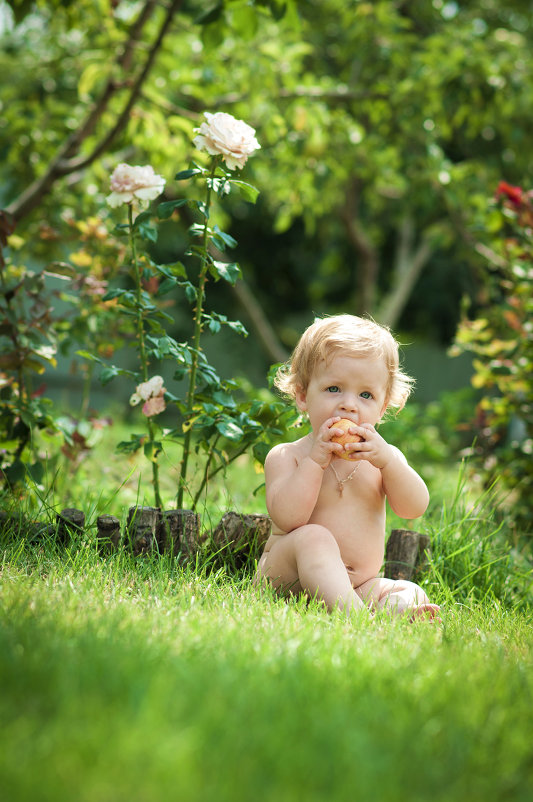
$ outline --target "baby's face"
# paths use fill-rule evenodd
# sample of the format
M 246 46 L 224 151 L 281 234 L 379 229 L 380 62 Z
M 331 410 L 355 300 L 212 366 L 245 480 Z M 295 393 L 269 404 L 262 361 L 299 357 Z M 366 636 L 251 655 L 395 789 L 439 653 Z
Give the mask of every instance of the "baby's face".
M 385 411 L 387 404 L 386 394 L 388 382 L 388 371 L 383 359 L 374 357 L 356 357 L 340 354 L 318 364 L 312 376 L 306 391 L 299 392 L 296 399 L 299 408 L 308 413 L 311 425 L 315 431 L 330 417 L 338 416 L 349 419 L 358 424 L 367 423 L 374 425 L 380 420 Z

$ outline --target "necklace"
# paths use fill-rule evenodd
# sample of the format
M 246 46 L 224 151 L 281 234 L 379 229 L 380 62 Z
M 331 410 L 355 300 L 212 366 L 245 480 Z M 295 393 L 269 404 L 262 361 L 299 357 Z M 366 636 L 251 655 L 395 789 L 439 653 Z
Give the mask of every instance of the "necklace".
M 361 463 L 359 461 L 349 475 L 345 479 L 340 479 L 334 467 L 332 462 L 330 462 L 330 466 L 332 469 L 337 481 L 338 485 L 338 491 L 340 496 L 342 497 L 343 491 L 343 486 L 352 479 L 357 470 L 360 466 Z

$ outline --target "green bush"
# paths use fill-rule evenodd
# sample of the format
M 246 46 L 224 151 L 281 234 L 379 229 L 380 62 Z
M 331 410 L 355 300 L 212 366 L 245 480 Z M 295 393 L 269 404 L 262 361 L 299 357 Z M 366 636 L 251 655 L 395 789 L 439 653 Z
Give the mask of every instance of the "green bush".
M 531 381 L 533 365 L 533 194 L 501 182 L 494 201 L 490 204 L 481 223 L 487 242 L 478 243 L 477 249 L 487 259 L 484 305 L 474 319 L 464 318 L 457 333 L 455 353 L 468 351 L 475 355 L 473 385 L 483 394 L 477 408 L 475 424 L 478 431 L 474 455 L 484 475 L 486 486 L 490 486 L 496 478 L 512 492 L 509 498 L 508 514 L 515 523 L 515 538 L 531 533 L 533 518 L 531 499 L 533 488 L 533 395 Z

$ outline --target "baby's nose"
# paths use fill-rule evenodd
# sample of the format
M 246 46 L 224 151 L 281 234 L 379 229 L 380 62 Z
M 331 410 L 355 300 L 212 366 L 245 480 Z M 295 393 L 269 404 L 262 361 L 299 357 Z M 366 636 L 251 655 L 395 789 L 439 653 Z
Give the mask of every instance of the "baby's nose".
M 357 400 L 357 396 L 354 394 L 345 394 L 342 399 L 341 406 L 343 410 L 352 412 L 356 412 L 358 408 Z

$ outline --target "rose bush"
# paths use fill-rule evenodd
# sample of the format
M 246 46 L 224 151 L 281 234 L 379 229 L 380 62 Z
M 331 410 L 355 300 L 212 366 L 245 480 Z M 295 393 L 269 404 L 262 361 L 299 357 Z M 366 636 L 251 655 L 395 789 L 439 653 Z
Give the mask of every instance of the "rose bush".
M 111 193 L 106 199 L 108 205 L 114 208 L 124 203 L 130 204 L 135 199 L 142 201 L 152 201 L 162 193 L 166 182 L 164 178 L 156 174 L 150 165 L 142 166 L 132 166 L 122 162 L 115 169 L 111 176 L 110 183 Z
M 249 125 L 227 113 L 221 112 L 213 113 L 205 112 L 204 115 L 207 121 L 201 124 L 200 128 L 195 130 L 198 134 L 193 141 L 196 147 L 214 156 L 220 155 L 228 168 L 232 170 L 236 168 L 242 169 L 248 158 L 253 152 L 261 147 L 255 136 L 255 130 Z
M 129 440 L 118 444 L 117 451 L 131 455 L 142 448 L 152 468 L 155 507 L 163 507 L 159 484 L 159 458 L 165 439 L 182 441 L 182 457 L 179 467 L 177 506 L 181 508 L 186 493 L 195 508 L 211 477 L 253 444 L 254 452 L 263 454 L 270 426 L 255 418 L 263 408 L 257 401 L 240 403 L 231 395 L 239 385 L 221 379 L 205 357 L 200 342 L 204 327 L 214 334 L 224 325 L 242 334 L 247 334 L 240 321 L 232 321 L 217 313 L 204 311 L 206 286 L 210 278 L 235 283 L 241 273 L 238 264 L 217 255 L 237 245 L 235 239 L 212 222 L 212 207 L 215 197 L 223 198 L 234 188 L 246 202 L 255 203 L 259 191 L 250 184 L 233 177 L 229 170 L 244 166 L 249 156 L 260 147 L 252 127 L 226 113 L 205 114 L 206 122 L 196 129 L 195 146 L 211 155 L 208 167 L 194 163 L 174 176 L 177 181 L 201 180 L 206 188 L 203 200 L 180 197 L 160 203 L 157 208 L 134 215 L 135 200 L 154 200 L 166 183 L 150 166 L 138 167 L 120 163 L 111 176 L 111 194 L 106 199 L 109 206 L 127 205 L 128 223 L 116 225 L 118 236 L 128 231 L 131 254 L 130 275 L 135 288 L 111 287 L 101 300 L 116 302 L 128 320 L 133 318 L 140 364 L 138 372 L 107 364 L 100 357 L 87 351 L 77 353 L 104 365 L 101 376 L 104 383 L 117 376 L 135 380 L 136 388 L 130 399 L 130 405 L 141 404 L 148 434 L 132 433 Z M 200 262 L 193 266 L 195 281 L 189 279 L 187 266 L 181 263 L 158 264 L 146 255 L 138 256 L 137 246 L 158 241 L 159 221 L 166 221 L 182 206 L 190 206 L 200 217 L 189 229 L 193 241 L 186 254 Z M 193 311 L 193 332 L 189 341 L 181 344 L 166 332 L 166 325 L 174 321 L 162 308 L 161 297 L 175 288 L 184 291 Z M 150 365 L 165 359 L 172 360 L 175 370 L 173 379 L 188 382 L 184 398 L 164 389 L 162 376 L 149 377 Z M 188 479 L 188 461 L 194 444 L 195 454 L 205 453 L 205 463 L 196 492 Z M 175 405 L 179 414 L 175 429 L 163 428 L 156 418 L 170 404 Z

